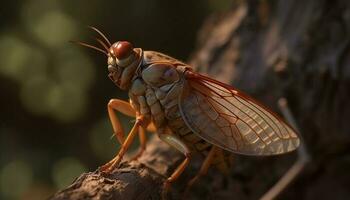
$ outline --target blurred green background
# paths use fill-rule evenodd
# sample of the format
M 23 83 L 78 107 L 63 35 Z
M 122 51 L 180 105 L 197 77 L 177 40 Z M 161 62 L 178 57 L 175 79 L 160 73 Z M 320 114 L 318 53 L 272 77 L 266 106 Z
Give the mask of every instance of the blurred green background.
M 0 147 L 1 154 L 0 163 L 0 199 L 44 199 L 57 190 L 66 186 L 82 172 L 92 171 L 112 158 L 118 148 L 115 138 L 111 139 L 112 129 L 107 116 L 106 105 L 111 98 L 127 98 L 126 93 L 119 90 L 107 77 L 106 57 L 101 53 L 71 44 L 68 40 L 80 40 L 92 43 L 96 34 L 86 28 L 87 24 L 95 26 L 104 32 L 111 41 L 126 40 L 133 42 L 135 46 L 148 50 L 160 51 L 186 61 L 194 47 L 196 35 L 205 18 L 213 12 L 219 12 L 228 8 L 230 1 L 225 0 L 219 1 L 212 0 L 200 1 L 193 0 L 177 1 L 150 0 L 146 1 L 126 0 L 121 1 L 45 0 L 3 1 L 0 8 Z M 124 127 L 131 127 L 130 119 L 123 118 Z

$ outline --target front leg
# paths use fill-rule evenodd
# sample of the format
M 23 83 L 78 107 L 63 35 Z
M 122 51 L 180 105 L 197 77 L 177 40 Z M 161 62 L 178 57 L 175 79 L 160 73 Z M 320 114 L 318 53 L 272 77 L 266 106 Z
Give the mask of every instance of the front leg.
M 125 115 L 132 117 L 134 117 L 136 116 L 136 112 L 129 102 L 117 99 L 111 99 L 107 105 L 108 113 L 113 129 L 115 135 L 120 144 L 122 144 L 124 141 L 124 131 L 122 126 L 116 114 L 115 115 L 115 111 L 118 111 L 124 114 Z
M 119 143 L 122 144 L 122 148 L 123 148 L 124 138 L 125 134 L 122 126 L 115 112 L 117 111 L 131 117 L 136 117 L 137 114 L 135 110 L 131 105 L 129 102 L 117 99 L 111 99 L 107 105 L 108 113 L 113 129 L 115 135 Z M 138 132 L 140 140 L 140 147 L 141 147 L 139 151 L 133 159 L 137 159 L 140 155 L 141 156 L 144 151 L 146 147 L 146 140 L 145 131 L 143 127 L 140 127 L 134 131 Z M 115 158 L 110 161 L 104 165 L 99 168 L 103 171 L 109 171 L 109 169 L 113 164 L 116 159 L 117 158 Z M 149 130 L 149 128 L 146 129 Z
M 111 99 L 108 104 L 107 106 L 108 112 L 109 117 L 113 128 L 114 134 L 120 144 L 123 144 L 125 135 L 123 128 L 115 112 L 117 111 L 122 113 L 130 117 L 136 117 L 136 115 L 138 115 L 135 110 L 129 102 L 117 99 Z M 146 141 L 145 128 L 142 126 L 139 130 L 140 148 L 139 152 L 131 159 L 133 160 L 138 158 L 142 155 L 146 148 Z M 147 128 L 147 131 L 151 132 L 155 132 L 155 128 L 153 124 L 154 123 L 150 123 Z
M 104 165 L 100 167 L 100 170 L 109 173 L 107 172 L 111 172 L 115 167 L 119 165 L 123 157 L 128 149 L 132 143 L 140 128 L 143 128 L 141 127 L 142 121 L 142 117 L 137 117 L 136 121 L 132 129 L 128 135 L 126 139 L 123 143 L 118 153 L 111 161 Z

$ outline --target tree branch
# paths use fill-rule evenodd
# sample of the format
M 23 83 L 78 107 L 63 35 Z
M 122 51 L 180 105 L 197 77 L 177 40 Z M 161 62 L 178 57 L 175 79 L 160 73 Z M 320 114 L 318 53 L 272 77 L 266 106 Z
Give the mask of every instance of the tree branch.
M 156 137 L 153 137 L 149 142 L 145 151 L 138 161 L 122 162 L 118 169 L 116 169 L 110 174 L 103 173 L 97 170 L 94 172 L 84 173 L 78 178 L 68 187 L 58 192 L 53 197 L 49 198 L 52 200 L 77 199 L 121 199 L 125 200 L 132 199 L 160 199 L 160 193 L 162 188 L 162 184 L 165 179 L 182 158 L 181 154 L 172 149 L 167 145 Z

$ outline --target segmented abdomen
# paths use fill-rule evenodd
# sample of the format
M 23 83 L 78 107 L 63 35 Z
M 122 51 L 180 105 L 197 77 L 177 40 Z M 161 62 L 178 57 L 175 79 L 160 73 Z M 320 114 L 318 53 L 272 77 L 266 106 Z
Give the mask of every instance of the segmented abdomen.
M 188 127 L 184 121 L 180 111 L 179 104 L 179 97 L 184 87 L 183 82 L 176 82 L 164 85 L 158 88 L 152 87 L 147 87 L 144 98 L 145 98 L 143 103 L 146 111 L 142 114 L 151 115 L 153 122 L 157 128 L 165 126 L 168 126 L 174 134 L 175 134 L 189 147 L 192 152 L 197 152 L 205 156 L 208 154 L 212 146 L 213 145 L 207 142 L 195 133 Z M 226 172 L 229 168 L 230 164 L 230 153 L 220 149 L 217 153 L 212 163 L 215 166 L 220 169 L 220 171 Z
M 181 82 L 177 82 L 162 86 L 162 87 L 155 91 L 158 98 L 161 104 L 164 109 L 165 118 L 167 119 L 167 124 L 172 131 L 181 139 L 186 143 L 188 147 L 195 151 L 205 154 L 209 151 L 212 145 L 208 143 L 190 130 L 185 123 L 180 112 L 178 104 L 179 99 L 179 94 L 181 94 L 183 86 Z
M 200 137 L 195 133 L 191 131 L 185 123 L 180 112 L 179 108 L 178 103 L 173 103 L 168 105 L 164 104 L 165 110 L 165 116 L 167 120 L 168 124 L 170 128 L 181 140 L 185 142 L 188 147 L 193 151 L 196 151 L 204 156 L 208 155 L 209 152 L 212 147 L 212 145 Z M 231 165 L 232 157 L 230 153 L 223 150 L 219 150 L 215 156 L 214 160 L 212 161 L 212 165 L 214 166 L 224 173 L 228 173 Z M 174 99 L 170 101 L 178 102 L 178 95 Z M 177 90 L 174 88 L 170 88 L 167 94 L 171 94 L 172 89 Z M 160 101 L 164 103 L 165 102 L 166 101 L 162 100 Z M 177 86 L 172 86 L 175 87 Z

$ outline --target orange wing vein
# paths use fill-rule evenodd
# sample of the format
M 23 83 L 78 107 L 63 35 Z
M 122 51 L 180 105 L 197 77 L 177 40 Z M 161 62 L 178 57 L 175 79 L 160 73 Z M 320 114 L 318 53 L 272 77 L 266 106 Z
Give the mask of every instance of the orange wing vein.
M 229 151 L 240 154 L 251 155 L 271 155 L 289 152 L 297 148 L 300 142 L 296 132 L 279 117 L 275 114 L 248 96 L 230 86 L 208 77 L 194 72 L 188 72 L 185 83 L 190 88 L 180 96 L 180 110 L 183 118 L 188 127 L 202 138 L 208 142 Z

